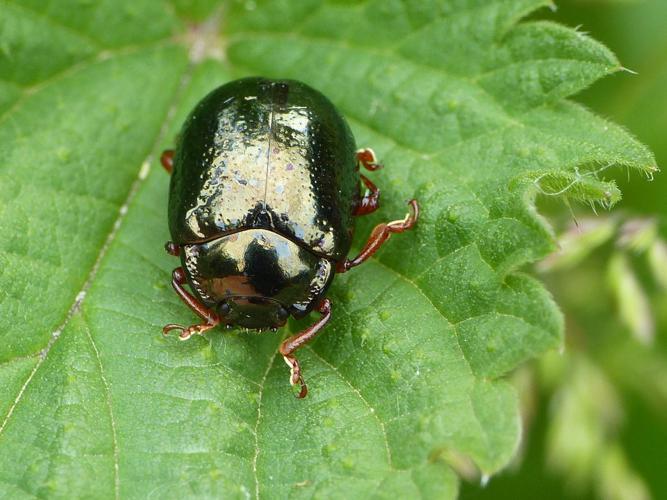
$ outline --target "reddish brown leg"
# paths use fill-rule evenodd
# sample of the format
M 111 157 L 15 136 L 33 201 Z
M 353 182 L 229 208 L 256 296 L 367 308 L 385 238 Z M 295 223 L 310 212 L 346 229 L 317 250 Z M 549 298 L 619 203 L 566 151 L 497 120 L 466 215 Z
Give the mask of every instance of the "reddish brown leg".
M 173 169 L 173 164 L 174 150 L 165 150 L 161 155 L 160 160 L 162 165 L 169 174 L 171 174 Z
M 365 185 L 367 190 L 361 202 L 354 212 L 355 216 L 365 215 L 373 212 L 379 208 L 379 201 L 380 191 L 371 180 L 361 174 L 361 178 Z M 377 162 L 377 158 L 373 150 L 369 148 L 361 149 L 356 152 L 357 164 L 357 168 L 362 164 L 367 170 L 374 171 L 379 169 L 383 166 Z
M 371 148 L 365 148 L 357 150 L 356 155 L 358 162 L 363 165 L 366 169 L 370 171 L 374 171 L 382 168 L 382 165 L 377 162 L 376 156 L 374 152 Z
M 167 241 L 164 247 L 166 252 L 170 255 L 175 256 L 179 256 L 180 254 L 180 247 L 178 244 L 174 243 L 171 241 Z
M 300 391 L 297 397 L 302 399 L 307 395 L 308 391 L 307 387 L 302 377 L 299 362 L 293 355 L 293 353 L 315 337 L 330 319 L 331 315 L 331 303 L 329 299 L 324 299 L 319 305 L 317 309 L 322 315 L 320 319 L 312 325 L 303 331 L 288 338 L 280 345 L 279 352 L 282 354 L 285 361 L 291 370 L 290 383 L 293 386 L 298 383 L 300 384 Z
M 355 216 L 365 215 L 373 212 L 379 208 L 379 201 L 380 191 L 370 179 L 363 175 L 360 176 L 366 186 L 367 190 L 359 205 L 357 207 L 354 212 Z
M 172 285 L 176 292 L 184 303 L 207 323 L 192 325 L 188 327 L 176 324 L 169 324 L 163 327 L 163 334 L 166 335 L 172 330 L 180 330 L 179 340 L 187 340 L 194 334 L 202 334 L 208 330 L 218 325 L 220 321 L 216 313 L 215 313 L 202 304 L 186 290 L 182 287 L 186 282 L 185 272 L 182 267 L 174 269 L 172 276 Z
M 351 268 L 355 267 L 369 259 L 393 233 L 401 233 L 413 227 L 417 221 L 419 216 L 419 206 L 416 200 L 412 199 L 409 203 L 413 211 L 407 214 L 403 220 L 398 220 L 386 223 L 381 223 L 374 228 L 368 240 L 358 256 L 353 259 L 347 259 L 339 263 L 337 267 L 338 272 L 345 272 Z

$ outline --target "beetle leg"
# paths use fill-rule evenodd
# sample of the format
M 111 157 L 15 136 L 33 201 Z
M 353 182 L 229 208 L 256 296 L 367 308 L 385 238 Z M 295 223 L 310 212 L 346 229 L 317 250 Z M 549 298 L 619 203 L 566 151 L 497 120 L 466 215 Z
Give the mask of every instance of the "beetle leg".
M 365 215 L 374 212 L 379 206 L 379 201 L 380 191 L 370 179 L 363 175 L 360 176 L 365 185 L 367 190 L 359 205 L 356 208 L 353 213 L 354 216 Z M 383 167 L 378 163 L 375 153 L 371 148 L 366 148 L 357 150 L 356 154 L 357 162 L 357 170 L 359 169 L 359 165 L 363 165 L 368 171 L 374 171 Z
M 365 167 L 368 171 L 374 171 L 382 168 L 382 164 L 377 163 L 377 158 L 374 151 L 370 148 L 364 148 L 356 151 L 356 157 L 358 162 Z
M 187 340 L 194 334 L 202 334 L 206 331 L 218 325 L 220 320 L 216 313 L 212 311 L 200 302 L 182 287 L 186 282 L 185 271 L 180 267 L 175 269 L 172 274 L 172 285 L 181 300 L 207 323 L 192 325 L 188 327 L 176 324 L 168 324 L 163 327 L 163 334 L 166 335 L 172 330 L 180 330 L 179 340 Z
M 163 151 L 160 157 L 160 161 L 162 165 L 169 174 L 171 174 L 173 169 L 173 164 L 174 150 L 169 149 Z
M 380 191 L 374 183 L 364 175 L 360 175 L 361 178 L 367 188 L 366 192 L 360 203 L 356 208 L 353 215 L 357 216 L 369 214 L 373 212 L 379 208 L 379 201 Z
M 300 391 L 297 397 L 302 399 L 307 395 L 308 391 L 307 387 L 302 377 L 299 362 L 293 355 L 293 353 L 315 337 L 326 324 L 329 320 L 331 316 L 331 303 L 329 299 L 324 299 L 318 306 L 317 311 L 321 313 L 321 318 L 303 331 L 291 336 L 282 342 L 279 349 L 280 353 L 291 370 L 290 383 L 293 386 L 298 383 L 300 384 Z
M 386 223 L 381 223 L 374 228 L 368 240 L 357 257 L 353 259 L 347 259 L 339 263 L 337 267 L 337 272 L 345 272 L 351 268 L 355 267 L 369 259 L 393 233 L 401 233 L 412 228 L 418 220 L 419 212 L 419 206 L 416 200 L 412 199 L 409 203 L 413 211 L 407 214 L 403 220 L 398 220 Z
M 165 250 L 169 255 L 174 256 L 179 256 L 180 254 L 180 246 L 177 244 L 171 241 L 167 241 L 164 246 Z

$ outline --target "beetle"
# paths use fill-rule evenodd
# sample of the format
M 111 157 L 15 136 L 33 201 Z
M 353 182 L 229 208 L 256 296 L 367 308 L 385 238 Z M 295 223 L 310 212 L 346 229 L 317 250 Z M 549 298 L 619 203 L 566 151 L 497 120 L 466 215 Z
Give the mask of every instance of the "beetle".
M 404 219 L 378 224 L 357 256 L 348 260 L 356 217 L 372 213 L 379 207 L 380 189 L 360 171 L 360 165 L 371 172 L 381 167 L 372 149 L 356 149 L 355 140 L 345 119 L 324 95 L 300 81 L 253 77 L 228 82 L 209 93 L 194 108 L 182 126 L 175 150 L 163 151 L 160 162 L 171 175 L 169 192 L 168 219 L 171 238 L 164 246 L 169 254 L 180 257 L 181 265 L 172 272 L 172 286 L 179 297 L 204 321 L 190 326 L 168 324 L 162 329 L 165 335 L 175 329 L 183 341 L 223 324 L 229 329 L 236 325 L 258 331 L 283 327 L 290 316 L 301 319 L 314 310 L 321 315 L 311 326 L 281 342 L 279 351 L 290 369 L 290 384 L 299 385 L 297 398 L 304 398 L 308 392 L 295 351 L 314 338 L 330 320 L 333 304 L 325 295 L 336 273 L 343 273 L 369 259 L 392 234 L 404 232 L 416 224 L 420 207 L 415 199 L 409 201 L 410 210 Z M 362 196 L 361 183 L 366 185 Z

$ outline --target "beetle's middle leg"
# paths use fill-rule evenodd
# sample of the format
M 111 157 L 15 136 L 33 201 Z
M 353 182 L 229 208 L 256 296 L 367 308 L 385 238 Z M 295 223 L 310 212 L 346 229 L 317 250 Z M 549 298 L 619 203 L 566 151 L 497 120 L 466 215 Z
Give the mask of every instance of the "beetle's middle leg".
M 367 190 L 363 198 L 361 199 L 359 204 L 354 211 L 353 215 L 357 216 L 369 214 L 375 211 L 379 208 L 379 201 L 380 191 L 374 183 L 364 175 L 360 175 L 361 178 L 365 185 Z
M 172 330 L 180 330 L 179 340 L 187 340 L 194 334 L 202 334 L 208 330 L 213 328 L 219 324 L 220 320 L 216 313 L 210 310 L 182 287 L 186 282 L 185 271 L 180 267 L 175 269 L 172 274 L 172 286 L 178 295 L 184 303 L 207 323 L 192 325 L 188 327 L 176 324 L 168 324 L 163 327 L 163 334 L 166 335 Z
M 356 151 L 356 156 L 358 164 L 363 165 L 366 169 L 370 171 L 374 171 L 382 168 L 382 164 L 378 163 L 376 155 L 372 148 L 364 148 Z
M 351 259 L 347 259 L 340 262 L 337 267 L 337 272 L 342 273 L 364 262 L 377 252 L 383 243 L 394 233 L 401 233 L 412 228 L 416 224 L 419 214 L 419 206 L 416 200 L 412 199 L 409 203 L 413 211 L 407 214 L 404 219 L 385 223 L 378 224 L 373 230 L 368 240 L 357 257 Z
M 380 191 L 374 183 L 364 175 L 360 176 L 367 189 L 365 194 L 356 208 L 353 214 L 357 216 L 369 214 L 375 211 L 379 208 L 379 203 Z M 380 169 L 383 166 L 377 162 L 377 158 L 373 150 L 369 148 L 361 149 L 356 152 L 357 164 L 357 170 L 361 164 L 368 170 L 373 171 Z
M 284 340 L 280 346 L 279 351 L 282 354 L 285 361 L 291 370 L 291 374 L 290 381 L 291 385 L 300 384 L 300 391 L 297 397 L 302 399 L 307 395 L 308 391 L 307 387 L 302 377 L 299 363 L 293 354 L 298 349 L 313 339 L 326 324 L 329 320 L 331 316 L 331 303 L 329 299 L 324 299 L 318 306 L 317 311 L 321 313 L 321 318 L 304 330 Z

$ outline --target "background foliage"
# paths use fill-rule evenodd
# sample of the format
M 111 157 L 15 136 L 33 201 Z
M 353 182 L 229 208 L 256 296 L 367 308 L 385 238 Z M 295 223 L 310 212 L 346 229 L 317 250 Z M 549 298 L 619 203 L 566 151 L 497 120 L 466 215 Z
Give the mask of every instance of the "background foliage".
M 608 207 L 621 197 L 615 183 L 604 178 L 613 166 L 653 174 L 656 159 L 626 131 L 564 99 L 623 66 L 609 50 L 580 32 L 549 22 L 520 20 L 548 3 L 536 0 L 380 1 L 153 2 L 0 1 L 0 302 L 0 496 L 56 496 L 137 497 L 228 496 L 392 496 L 455 497 L 459 475 L 488 477 L 506 465 L 516 450 L 520 434 L 517 393 L 504 377 L 523 361 L 561 345 L 562 318 L 544 287 L 520 269 L 553 251 L 557 239 L 532 207 L 535 195 Z M 416 234 L 393 239 L 389 247 L 364 268 L 339 278 L 332 292 L 335 320 L 326 333 L 300 356 L 312 391 L 305 402 L 290 397 L 286 369 L 275 357 L 278 335 L 216 334 L 184 343 L 158 334 L 165 321 L 186 323 L 194 319 L 167 286 L 174 261 L 163 253 L 167 178 L 154 164 L 157 153 L 169 144 L 188 110 L 206 91 L 231 78 L 253 74 L 300 78 L 324 91 L 349 118 L 360 145 L 373 145 L 388 167 L 376 177 L 384 192 L 383 210 L 358 225 L 362 236 L 378 221 L 404 213 L 404 200 L 417 195 L 425 210 Z M 583 356 L 576 371 L 584 382 L 601 370 Z M 607 467 L 622 469 L 624 453 Z
M 591 217 L 577 210 L 581 231 L 568 231 L 579 236 L 560 261 L 562 266 L 544 275 L 566 317 L 566 349 L 562 357 L 552 357 L 521 373 L 516 382 L 531 395 L 523 409 L 529 425 L 524 452 L 512 467 L 484 488 L 467 485 L 463 498 L 495 498 L 516 496 L 550 498 L 663 498 L 667 496 L 667 457 L 663 451 L 667 445 L 667 300 L 664 257 L 658 257 L 667 235 L 667 178 L 659 174 L 652 183 L 637 182 L 622 171 L 615 174 L 624 196 L 615 216 Z M 667 122 L 667 34 L 664 29 L 667 4 L 660 0 L 586 2 L 565 0 L 549 18 L 573 25 L 613 47 L 623 65 L 637 72 L 636 76 L 621 74 L 608 78 L 576 97 L 596 111 L 628 127 L 654 150 L 659 166 L 667 164 L 667 143 L 664 132 Z M 568 401 L 579 405 L 578 416 L 568 409 Z M 561 219 L 561 229 L 572 225 L 571 217 Z M 637 326 L 652 333 L 647 337 Z M 630 319 L 623 311 L 632 311 Z

